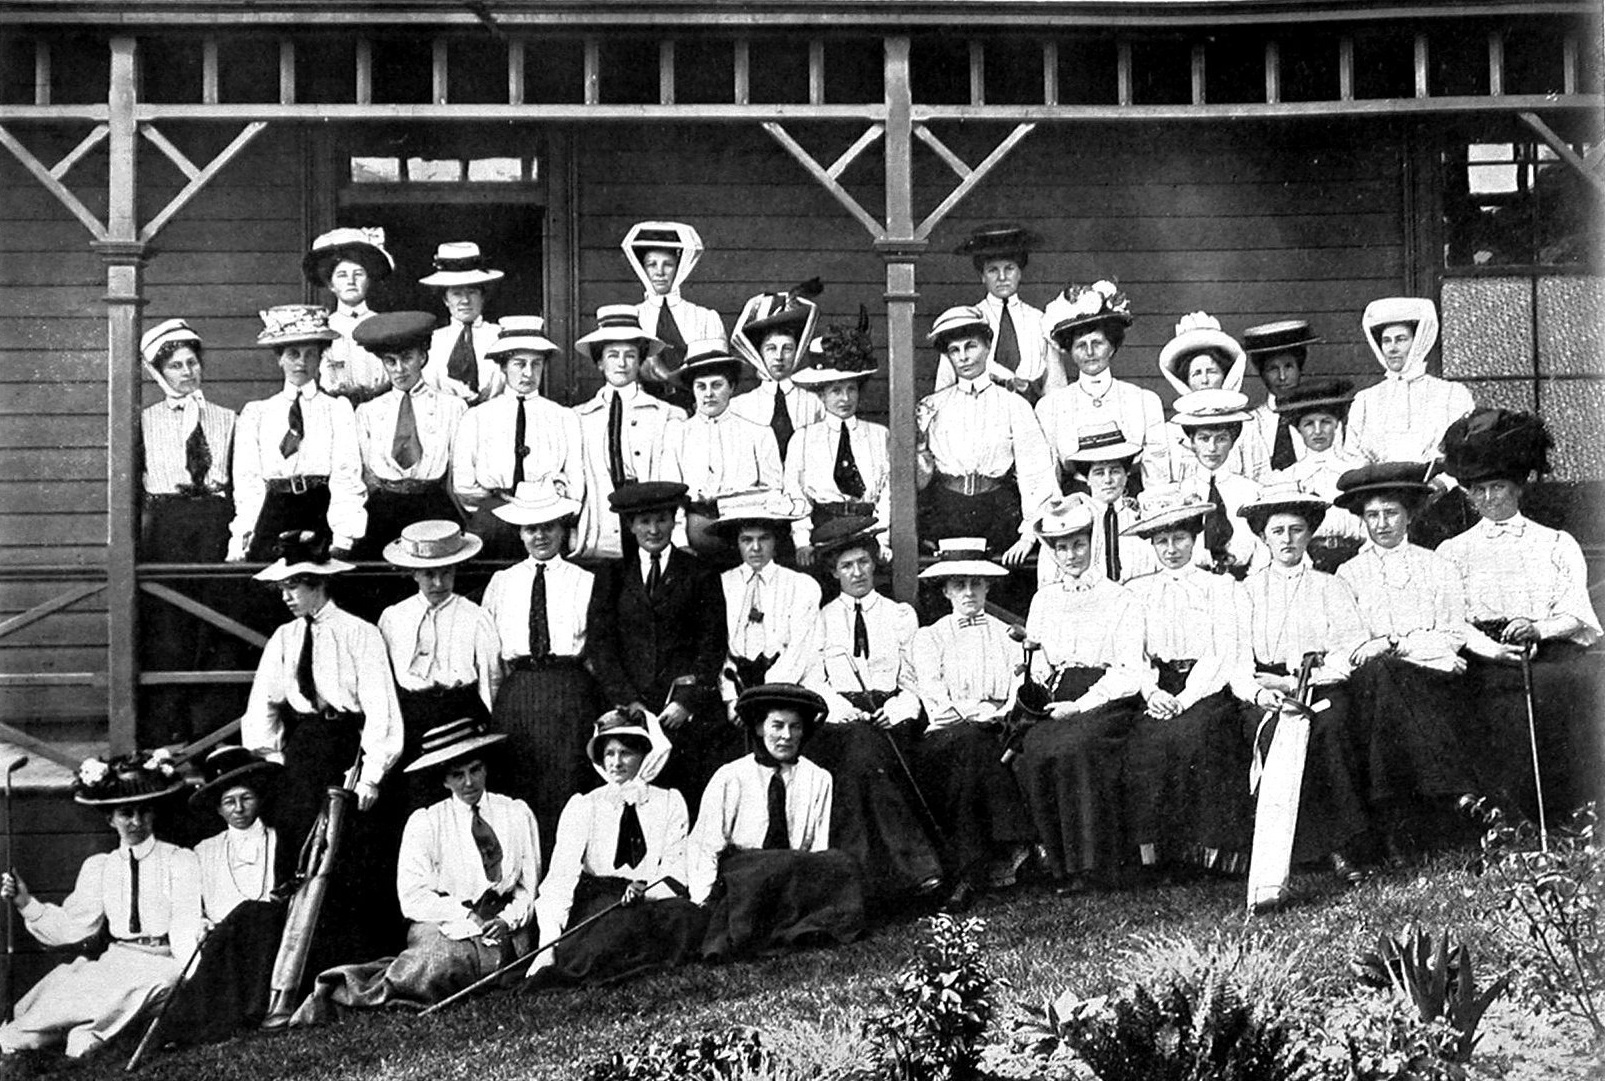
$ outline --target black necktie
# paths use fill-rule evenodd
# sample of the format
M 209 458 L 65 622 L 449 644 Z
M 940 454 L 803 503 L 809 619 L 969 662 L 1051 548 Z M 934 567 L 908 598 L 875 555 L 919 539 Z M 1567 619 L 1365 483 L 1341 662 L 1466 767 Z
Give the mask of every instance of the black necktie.
M 466 385 L 475 392 L 479 389 L 478 374 L 478 363 L 474 348 L 471 324 L 464 324 L 462 331 L 449 356 L 447 373 L 449 377 Z
M 392 455 L 398 466 L 404 469 L 409 469 L 420 460 L 423 450 L 417 427 L 412 391 L 403 392 L 393 436 Z
M 768 823 L 762 847 L 766 850 L 784 850 L 790 848 L 786 811 L 786 788 L 778 766 L 774 771 L 769 782 L 767 803 Z
M 625 483 L 626 478 L 622 448 L 622 438 L 623 416 L 621 398 L 617 390 L 609 393 L 609 401 L 607 423 L 607 456 L 609 475 L 615 489 Z
M 775 385 L 774 410 L 771 422 L 771 428 L 777 441 L 781 458 L 784 459 L 789 443 L 794 432 L 794 427 L 787 407 L 784 388 L 777 381 Z
M 839 491 L 844 495 L 856 500 L 862 498 L 866 491 L 866 486 L 856 463 L 851 445 L 848 426 L 844 421 L 841 425 L 833 472 L 833 479 Z
M 297 391 L 294 395 L 288 412 L 287 429 L 279 445 L 281 456 L 287 458 L 295 454 L 301 445 L 305 433 L 301 394 Z
M 192 485 L 197 488 L 204 488 L 213 459 L 202 425 L 200 415 L 197 413 L 196 424 L 190 432 L 185 444 L 185 461 Z
M 651 565 L 646 582 L 646 590 L 649 598 L 654 597 L 661 583 L 662 572 L 660 552 L 652 552 L 651 557 Z
M 297 689 L 313 711 L 318 708 L 318 700 L 314 676 L 313 661 L 313 616 L 303 617 L 304 627 L 303 640 L 296 670 L 296 679 Z
M 1109 581 L 1119 583 L 1121 571 L 1119 548 L 1119 528 L 1116 507 L 1112 504 L 1106 507 L 1103 526 L 1103 533 L 1105 548 L 1105 572 Z
M 471 809 L 471 834 L 479 852 L 486 878 L 493 883 L 499 882 L 502 874 L 503 850 L 494 830 L 482 817 L 479 806 L 475 804 Z
M 1203 538 L 1206 549 L 1218 562 L 1224 562 L 1228 557 L 1228 547 L 1232 534 L 1232 530 L 1227 518 L 1228 511 L 1221 497 L 1216 481 L 1215 476 L 1211 473 L 1208 485 L 1207 500 L 1215 506 L 1215 511 L 1207 516 Z
M 545 563 L 537 562 L 531 589 L 529 620 L 529 634 L 530 656 L 536 659 L 543 659 L 550 654 L 550 640 L 547 622 L 547 598 L 545 576 Z
M 1288 416 L 1279 416 L 1270 462 L 1271 469 L 1280 470 L 1288 468 L 1295 464 L 1296 456 Z
M 139 862 L 131 848 L 128 852 L 130 881 L 129 935 L 139 935 L 142 929 L 139 911 L 140 895 L 140 879 Z
M 855 600 L 854 605 L 855 612 L 854 625 L 853 656 L 867 658 L 869 657 L 869 647 L 867 626 L 865 621 L 861 602 Z
M 666 370 L 672 371 L 678 368 L 684 356 L 685 340 L 675 319 L 667 299 L 661 301 L 656 328 L 656 337 L 665 343 L 666 347 L 663 353 L 663 363 Z
M 647 850 L 646 842 L 635 805 L 626 802 L 621 812 L 614 861 L 615 869 L 633 868 L 637 866 L 646 858 Z
M 1011 371 L 1017 371 L 1021 359 L 1016 331 L 1012 319 L 1009 314 L 1008 304 L 1006 300 L 1001 307 L 996 346 L 993 351 L 993 358 L 1000 364 Z
M 525 479 L 524 460 L 529 451 L 526 444 L 527 428 L 526 400 L 515 396 L 516 410 L 513 455 L 514 453 L 514 466 L 511 487 L 515 487 Z

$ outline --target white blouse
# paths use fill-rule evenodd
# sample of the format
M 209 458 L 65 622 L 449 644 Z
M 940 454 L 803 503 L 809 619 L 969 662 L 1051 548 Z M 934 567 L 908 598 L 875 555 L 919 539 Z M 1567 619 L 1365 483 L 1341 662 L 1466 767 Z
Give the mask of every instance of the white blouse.
M 242 902 L 268 900 L 275 885 L 274 866 L 277 843 L 276 831 L 267 827 L 259 819 L 243 830 L 231 827 L 198 843 L 194 850 L 199 862 L 203 908 L 207 920 L 214 924 L 219 923 Z
M 584 649 L 587 616 L 595 575 L 560 556 L 544 562 L 546 582 L 546 618 L 551 654 L 576 658 Z M 532 589 L 538 561 L 531 557 L 493 574 L 483 596 L 483 607 L 494 623 L 504 661 L 530 656 L 529 621 Z
M 687 874 L 688 811 L 682 794 L 676 790 L 638 784 L 622 785 L 609 783 L 587 793 L 571 795 L 560 817 L 550 867 L 541 887 L 536 906 L 544 942 L 566 929 L 574 894 L 582 874 L 653 883 L 644 896 L 651 901 L 679 896 L 668 880 L 685 889 Z M 620 822 L 625 805 L 633 802 L 646 844 L 646 855 L 640 863 L 625 867 L 615 866 Z
M 472 812 L 468 805 L 454 796 L 413 812 L 404 827 L 397 870 L 397 893 L 403 915 L 411 921 L 440 924 L 443 935 L 455 939 L 469 938 L 479 930 L 467 917 L 468 908 L 490 888 L 511 898 L 498 916 L 513 931 L 523 928 L 532 919 L 541 868 L 539 832 L 535 817 L 525 801 L 486 791 L 478 804 L 482 819 L 492 828 L 502 849 L 501 876 L 494 882 L 487 878 L 480 853 L 472 835 Z
M 803 757 L 794 764 L 775 767 L 760 765 L 751 754 L 718 768 L 705 789 L 688 849 L 688 887 L 691 901 L 702 905 L 709 898 L 717 873 L 719 855 L 728 848 L 761 849 L 768 827 L 768 791 L 770 780 L 778 768 L 786 789 L 786 811 L 788 839 L 792 850 L 819 852 L 828 848 L 833 787 L 831 773 Z

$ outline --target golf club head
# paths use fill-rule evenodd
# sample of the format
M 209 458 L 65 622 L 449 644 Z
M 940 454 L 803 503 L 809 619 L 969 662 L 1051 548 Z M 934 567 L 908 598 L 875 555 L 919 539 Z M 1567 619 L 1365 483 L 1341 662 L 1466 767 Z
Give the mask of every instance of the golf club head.
M 30 760 L 28 755 L 22 755 L 13 759 L 6 764 L 4 772 L 8 775 L 25 766 Z

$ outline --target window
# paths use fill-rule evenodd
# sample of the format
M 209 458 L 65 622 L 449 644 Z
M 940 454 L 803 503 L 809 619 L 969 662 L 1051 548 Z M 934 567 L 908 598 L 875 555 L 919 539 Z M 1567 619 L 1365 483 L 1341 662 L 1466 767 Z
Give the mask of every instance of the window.
M 352 184 L 447 183 L 531 183 L 539 180 L 539 159 L 499 156 L 466 158 L 358 156 L 349 158 L 349 174 Z

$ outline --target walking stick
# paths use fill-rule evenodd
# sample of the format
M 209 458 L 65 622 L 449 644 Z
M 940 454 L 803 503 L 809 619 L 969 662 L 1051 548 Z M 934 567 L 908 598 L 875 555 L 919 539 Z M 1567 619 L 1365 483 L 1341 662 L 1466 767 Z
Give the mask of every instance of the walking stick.
M 552 940 L 508 963 L 464 988 L 422 1011 L 419 1016 L 428 1016 L 454 1003 L 499 979 L 507 973 L 521 966 L 528 965 L 535 957 L 604 917 L 624 904 L 622 898 L 570 928 Z M 663 876 L 648 884 L 642 894 L 664 881 L 667 876 Z
M 1548 853 L 1547 825 L 1537 743 L 1532 665 L 1532 660 L 1535 649 L 1534 644 L 1528 643 L 1521 648 L 1520 657 L 1524 683 L 1524 692 L 1539 825 L 1541 851 Z
M 938 845 L 946 846 L 946 838 L 906 758 L 889 729 L 880 727 L 871 721 L 872 726 L 881 734 L 897 762 L 904 777 L 913 793 L 924 818 L 925 825 Z M 862 692 L 867 696 L 870 692 L 859 668 L 858 660 L 843 650 L 839 654 L 846 659 L 850 669 Z
M 14 772 L 28 763 L 28 756 L 22 755 L 10 761 L 5 767 L 4 794 L 6 822 L 4 868 L 7 873 L 13 872 L 13 840 L 14 828 L 12 779 Z M 13 972 L 15 949 L 15 932 L 14 927 L 16 903 L 8 901 L 6 905 L 6 953 L 4 1018 L 8 1021 L 12 1019 L 13 999 Z
M 198 963 L 205 946 L 204 937 L 193 951 L 172 991 L 162 1003 L 148 1026 L 125 1067 L 125 1072 L 134 1072 L 141 1062 L 167 1012 L 186 986 Z

